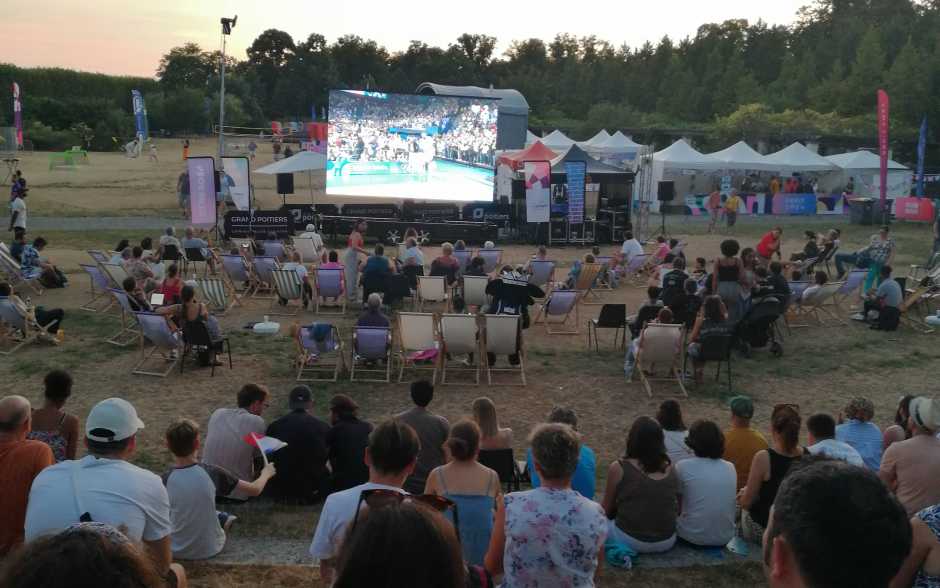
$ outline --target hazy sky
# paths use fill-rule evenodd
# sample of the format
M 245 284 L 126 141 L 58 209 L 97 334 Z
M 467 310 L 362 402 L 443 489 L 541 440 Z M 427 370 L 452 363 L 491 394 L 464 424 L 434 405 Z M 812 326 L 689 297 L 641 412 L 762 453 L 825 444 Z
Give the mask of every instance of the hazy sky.
M 160 56 L 173 47 L 193 40 L 209 50 L 220 48 L 219 17 L 238 15 L 240 20 L 229 41 L 229 53 L 244 60 L 246 47 L 266 28 L 284 29 L 298 41 L 317 31 L 331 41 L 347 33 L 378 41 L 391 51 L 403 49 L 413 39 L 444 47 L 462 33 L 484 33 L 498 37 L 500 54 L 512 40 L 533 37 L 549 40 L 560 31 L 580 36 L 594 34 L 617 45 L 624 42 L 637 47 L 647 40 L 655 42 L 666 33 L 675 39 L 693 35 L 700 24 L 738 18 L 777 24 L 791 24 L 799 7 L 811 0 L 676 0 L 575 2 L 556 0 L 531 1 L 481 0 L 466 1 L 366 0 L 319 2 L 312 0 L 84 0 L 3 0 L 5 18 L 0 19 L 0 38 L 5 39 L 0 60 L 22 66 L 57 66 L 108 73 L 153 76 Z

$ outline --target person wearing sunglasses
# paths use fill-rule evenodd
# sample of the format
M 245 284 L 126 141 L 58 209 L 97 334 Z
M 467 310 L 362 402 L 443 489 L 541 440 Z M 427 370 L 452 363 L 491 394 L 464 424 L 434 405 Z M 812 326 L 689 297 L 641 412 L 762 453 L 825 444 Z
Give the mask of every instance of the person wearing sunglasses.
M 770 510 L 778 491 L 792 464 L 801 458 L 806 452 L 799 444 L 799 437 L 802 424 L 798 406 L 793 404 L 781 404 L 774 407 L 771 419 L 771 429 L 772 439 L 770 447 L 755 454 L 751 466 L 747 483 L 738 493 L 738 502 L 742 509 L 741 527 L 743 538 L 760 545 L 767 523 Z
M 373 503 L 389 493 L 405 493 L 402 486 L 415 467 L 420 447 L 419 439 L 413 428 L 397 419 L 380 423 L 370 434 L 364 457 L 369 473 L 368 482 L 331 494 L 325 501 L 309 551 L 310 555 L 319 560 L 321 576 L 326 587 L 332 584 L 335 563 L 348 527 L 356 523 L 361 504 L 368 496 L 373 496 Z M 386 490 L 384 494 L 376 492 L 367 495 L 365 491 Z

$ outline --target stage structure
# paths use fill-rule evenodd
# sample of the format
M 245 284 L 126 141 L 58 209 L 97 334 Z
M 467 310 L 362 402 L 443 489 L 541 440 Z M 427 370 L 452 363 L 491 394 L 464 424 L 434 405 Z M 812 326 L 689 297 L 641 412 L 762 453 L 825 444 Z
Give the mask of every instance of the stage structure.
M 427 95 L 469 97 L 498 100 L 498 132 L 496 150 L 516 150 L 525 148 L 528 129 L 528 120 L 529 106 L 525 98 L 519 91 L 512 89 L 503 89 L 485 88 L 474 86 L 452 86 L 428 82 L 424 82 L 415 89 L 416 94 Z

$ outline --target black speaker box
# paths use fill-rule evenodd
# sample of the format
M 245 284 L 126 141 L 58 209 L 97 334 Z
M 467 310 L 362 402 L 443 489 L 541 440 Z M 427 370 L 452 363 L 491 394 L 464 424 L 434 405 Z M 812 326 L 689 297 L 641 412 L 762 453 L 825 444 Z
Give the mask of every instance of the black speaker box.
M 277 174 L 277 194 L 294 194 L 294 179 L 293 174 L 287 173 L 282 174 Z
M 675 199 L 675 183 L 672 181 L 660 181 L 658 184 L 658 200 L 662 202 L 671 201 Z

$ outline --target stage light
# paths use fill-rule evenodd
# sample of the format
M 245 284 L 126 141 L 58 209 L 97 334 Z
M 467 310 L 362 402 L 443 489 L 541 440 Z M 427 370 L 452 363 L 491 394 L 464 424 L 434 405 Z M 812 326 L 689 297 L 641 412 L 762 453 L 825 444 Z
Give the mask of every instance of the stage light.
M 222 32 L 223 35 L 230 35 L 233 28 L 235 28 L 237 21 L 237 15 L 233 18 L 221 18 Z

